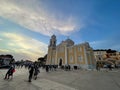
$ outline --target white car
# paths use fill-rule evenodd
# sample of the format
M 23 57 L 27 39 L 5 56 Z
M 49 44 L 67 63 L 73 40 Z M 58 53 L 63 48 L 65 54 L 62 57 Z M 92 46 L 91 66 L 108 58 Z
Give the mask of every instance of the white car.
M 108 68 L 108 65 L 104 65 L 103 68 Z

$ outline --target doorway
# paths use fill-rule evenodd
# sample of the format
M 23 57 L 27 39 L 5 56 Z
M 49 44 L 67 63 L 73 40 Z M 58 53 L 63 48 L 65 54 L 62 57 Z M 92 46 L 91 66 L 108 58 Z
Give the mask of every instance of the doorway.
M 62 66 L 62 59 L 60 59 L 59 62 L 59 66 Z

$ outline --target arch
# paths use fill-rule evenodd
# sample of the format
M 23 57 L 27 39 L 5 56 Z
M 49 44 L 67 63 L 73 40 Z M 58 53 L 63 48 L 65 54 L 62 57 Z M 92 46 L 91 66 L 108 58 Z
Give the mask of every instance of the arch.
M 58 61 L 58 65 L 61 66 L 62 66 L 63 61 L 61 57 Z

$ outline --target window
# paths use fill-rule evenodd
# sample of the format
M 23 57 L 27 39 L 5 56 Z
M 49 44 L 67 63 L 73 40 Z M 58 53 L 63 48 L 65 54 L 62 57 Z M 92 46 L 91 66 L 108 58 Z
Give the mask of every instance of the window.
M 71 55 L 70 60 L 70 62 L 73 62 L 73 57 Z
M 99 52 L 96 53 L 99 54 Z
M 78 56 L 78 61 L 80 62 L 84 61 L 83 60 L 82 56 Z
M 81 51 L 81 47 L 78 47 L 78 51 L 80 52 Z

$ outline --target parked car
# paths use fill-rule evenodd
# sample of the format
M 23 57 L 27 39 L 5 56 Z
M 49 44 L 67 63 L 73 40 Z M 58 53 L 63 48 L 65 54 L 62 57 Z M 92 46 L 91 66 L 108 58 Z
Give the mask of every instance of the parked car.
M 108 68 L 110 64 L 106 64 L 102 67 L 104 68 Z M 114 65 L 111 65 L 111 68 L 114 68 Z
M 104 68 L 108 68 L 108 65 L 105 64 L 103 67 Z
M 120 64 L 119 64 L 115 66 L 119 67 L 117 68 L 120 68 Z

